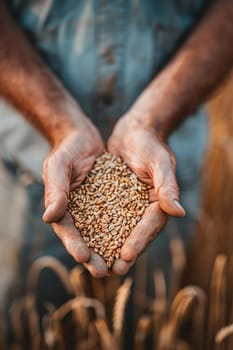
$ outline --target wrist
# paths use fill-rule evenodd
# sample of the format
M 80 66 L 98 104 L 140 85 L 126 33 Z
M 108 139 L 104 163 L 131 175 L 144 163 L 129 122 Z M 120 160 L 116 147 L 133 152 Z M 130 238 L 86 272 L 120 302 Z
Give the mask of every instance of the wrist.
M 63 142 L 63 140 L 70 136 L 70 135 L 79 131 L 81 127 L 80 123 L 78 123 L 74 121 L 69 117 L 65 116 L 63 116 L 59 118 L 59 116 L 56 116 L 57 121 L 54 125 L 53 129 L 48 132 L 46 136 L 50 143 L 52 147 L 55 147 Z
M 54 147 L 60 144 L 64 139 L 68 137 L 72 134 L 81 132 L 85 129 L 90 128 L 92 125 L 91 121 L 84 114 L 79 108 L 75 110 L 69 108 L 67 110 L 55 113 L 51 113 L 49 117 L 50 122 L 44 133 L 47 138 L 52 146 Z
M 65 121 L 59 121 L 53 131 L 51 131 L 48 137 L 50 143 L 52 147 L 56 147 L 60 144 L 68 137 L 72 134 L 78 132 L 79 129 L 78 126 L 72 123 Z
M 151 113 L 144 113 L 142 112 L 138 113 L 138 111 L 130 110 L 123 118 L 130 129 L 135 130 L 140 129 L 149 130 L 156 134 L 163 142 L 165 142 L 169 136 L 171 132 L 171 130 L 167 121 L 167 117 L 166 116 L 162 116 L 162 114 L 158 115 L 155 115 Z

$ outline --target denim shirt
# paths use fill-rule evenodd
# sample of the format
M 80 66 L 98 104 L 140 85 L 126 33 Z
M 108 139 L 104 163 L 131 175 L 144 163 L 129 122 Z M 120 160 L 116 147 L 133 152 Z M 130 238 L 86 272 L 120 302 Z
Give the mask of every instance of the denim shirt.
M 206 0 L 70 0 L 63 1 L 54 0 L 11 0 L 12 13 L 34 45 L 41 54 L 47 64 L 55 73 L 78 101 L 83 109 L 98 127 L 106 140 L 117 120 L 131 105 L 149 82 L 166 64 L 197 23 L 210 1 Z M 179 129 L 174 132 L 169 141 L 173 150 L 176 154 L 178 163 L 178 176 L 183 183 L 188 182 L 198 174 L 200 163 L 206 142 L 206 122 L 202 111 L 198 110 L 195 116 L 188 118 Z

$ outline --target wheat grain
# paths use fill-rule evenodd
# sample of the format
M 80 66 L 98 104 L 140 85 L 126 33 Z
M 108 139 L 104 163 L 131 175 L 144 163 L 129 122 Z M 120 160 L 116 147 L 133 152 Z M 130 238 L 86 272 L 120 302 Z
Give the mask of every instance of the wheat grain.
M 149 197 L 148 186 L 140 181 L 121 158 L 105 152 L 103 155 L 97 158 L 93 167 L 82 184 L 70 193 L 69 197 L 68 210 L 72 215 L 75 225 L 82 235 L 84 240 L 89 247 L 93 248 L 94 252 L 100 254 L 106 262 L 108 267 L 111 268 L 115 260 L 120 257 L 120 249 L 128 236 L 141 218 L 146 208 L 149 204 L 148 197 Z

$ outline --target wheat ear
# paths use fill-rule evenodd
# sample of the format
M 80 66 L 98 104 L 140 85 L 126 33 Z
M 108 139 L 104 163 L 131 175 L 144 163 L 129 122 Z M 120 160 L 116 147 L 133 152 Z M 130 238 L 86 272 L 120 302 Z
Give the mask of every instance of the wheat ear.
M 209 307 L 208 322 L 208 328 L 207 347 L 211 349 L 214 345 L 214 340 L 215 336 L 219 329 L 225 326 L 226 316 L 226 256 L 221 254 L 217 256 L 214 266 L 211 280 L 210 293 Z
M 113 330 L 114 346 L 114 350 L 120 349 L 121 337 L 122 330 L 123 328 L 124 314 L 126 305 L 129 295 L 132 283 L 132 281 L 130 278 L 126 278 L 123 284 L 118 289 L 113 309 Z

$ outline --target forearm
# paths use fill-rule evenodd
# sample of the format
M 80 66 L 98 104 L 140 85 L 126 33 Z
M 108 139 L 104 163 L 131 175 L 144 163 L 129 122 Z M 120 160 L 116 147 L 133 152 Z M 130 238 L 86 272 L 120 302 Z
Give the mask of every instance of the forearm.
M 214 4 L 203 18 L 197 27 L 183 46 L 172 60 L 151 83 L 145 90 L 132 107 L 129 113 L 136 123 L 152 126 L 164 139 L 168 136 L 178 124 L 202 102 L 206 99 L 209 95 L 226 76 L 233 64 L 233 52 L 232 48 L 233 36 L 233 4 L 232 0 L 218 0 Z
M 40 57 L 32 47 L 9 15 L 2 1 L 0 0 L 0 93 L 12 102 L 39 130 L 53 145 L 68 131 L 79 127 L 86 118 L 78 105 L 44 63 Z

